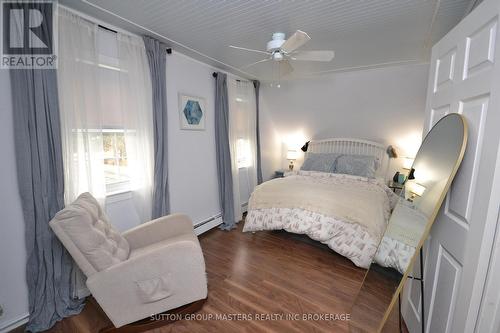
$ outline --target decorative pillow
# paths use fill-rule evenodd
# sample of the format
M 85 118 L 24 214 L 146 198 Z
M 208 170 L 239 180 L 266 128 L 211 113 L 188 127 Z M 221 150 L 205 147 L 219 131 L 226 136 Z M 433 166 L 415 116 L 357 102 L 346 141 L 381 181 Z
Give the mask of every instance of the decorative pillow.
M 337 159 L 341 155 L 334 153 L 308 153 L 307 157 L 302 166 L 300 170 L 309 171 L 316 171 L 323 172 L 334 173 Z
M 70 240 L 93 267 L 97 271 L 101 271 L 127 259 L 130 252 L 130 248 L 127 241 L 111 224 L 96 199 L 89 193 L 83 193 L 72 203 L 56 214 L 50 223 L 51 227 L 56 233 L 59 238 L 63 237 Z M 88 277 L 88 274 L 77 260 L 77 263 Z M 63 232 L 63 236 L 58 234 Z
M 375 178 L 375 173 L 379 165 L 378 159 L 373 156 L 363 155 L 342 155 L 338 157 L 336 164 L 335 173 L 347 174 L 371 178 Z

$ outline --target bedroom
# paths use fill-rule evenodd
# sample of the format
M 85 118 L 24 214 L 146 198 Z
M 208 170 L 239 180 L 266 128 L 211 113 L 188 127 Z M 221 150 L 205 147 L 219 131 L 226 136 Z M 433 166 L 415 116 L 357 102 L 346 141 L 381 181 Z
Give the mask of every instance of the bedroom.
M 170 324 L 160 316 L 149 322 L 164 326 L 157 331 L 356 331 L 356 305 L 362 297 L 363 279 L 378 250 L 389 221 L 398 217 L 394 196 L 409 194 L 408 203 L 430 195 L 431 187 L 411 181 L 410 172 L 419 165 L 418 152 L 426 133 L 444 115 L 460 113 L 469 127 L 464 159 L 439 213 L 419 255 L 417 240 L 407 258 L 391 266 L 401 277 L 396 293 L 386 284 L 390 304 L 364 322 L 377 321 L 368 331 L 377 331 L 382 324 L 385 331 L 434 332 L 498 332 L 500 295 L 494 283 L 500 273 L 498 246 L 499 169 L 498 104 L 499 74 L 497 20 L 500 6 L 496 0 L 245 1 L 61 0 L 44 6 L 2 1 L 1 135 L 2 166 L 2 223 L 0 235 L 0 333 L 15 330 L 96 332 L 108 325 L 129 328 L 136 320 L 189 303 L 202 308 Z M 113 249 L 111 256 L 71 248 L 65 231 L 57 230 L 55 214 L 75 201 L 85 191 L 93 196 L 83 198 L 107 214 L 97 218 L 109 239 L 98 238 Z M 162 240 L 180 231 L 193 246 L 176 257 L 165 249 L 165 258 L 183 269 L 191 269 L 178 284 L 160 279 L 153 269 L 169 265 L 144 260 L 141 273 L 134 268 L 93 285 L 112 261 L 124 265 L 134 257 L 134 246 Z M 51 11 L 56 69 L 13 68 L 20 54 L 46 56 L 22 46 L 24 40 L 44 43 L 47 31 L 36 28 Z M 126 296 L 113 296 L 109 282 L 140 284 L 137 280 L 152 282 L 161 290 L 185 286 L 175 307 L 169 303 L 177 297 L 152 295 L 162 299 L 128 304 Z M 304 224 L 315 217 L 346 232 L 370 249 L 356 249 L 330 229 L 327 238 Z M 153 218 L 175 214 L 170 226 L 151 231 L 143 240 L 130 235 Z M 353 155 L 369 156 L 361 162 L 371 168 L 361 182 L 352 171 Z M 86 266 L 78 255 L 89 252 L 97 262 Z M 372 204 L 364 188 L 377 193 L 379 205 Z M 433 156 L 432 165 L 437 168 L 444 155 Z M 95 231 L 92 227 L 69 236 L 76 237 Z M 18 8 L 33 16 L 25 21 Z M 7 56 L 10 48 L 25 50 Z M 315 152 L 324 160 L 313 162 Z M 303 217 L 296 209 L 313 214 Z M 367 223 L 351 223 L 356 217 Z M 166 270 L 173 280 L 180 277 Z M 258 225 L 259 218 L 271 223 Z

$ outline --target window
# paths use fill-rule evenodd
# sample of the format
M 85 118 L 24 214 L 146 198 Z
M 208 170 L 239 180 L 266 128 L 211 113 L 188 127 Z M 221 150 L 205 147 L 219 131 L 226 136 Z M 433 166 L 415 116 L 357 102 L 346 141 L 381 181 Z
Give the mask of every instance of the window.
M 73 202 L 82 192 L 89 192 L 101 202 L 108 196 L 120 192 L 133 191 L 134 195 L 119 196 L 132 200 L 142 222 L 150 219 L 153 187 L 154 147 L 153 143 L 154 131 L 150 69 L 143 39 L 139 36 L 99 28 L 97 24 L 62 9 L 59 18 L 60 30 L 65 32 L 60 35 L 58 47 L 59 51 L 58 82 L 62 139 L 66 202 Z
M 103 150 L 104 154 L 103 158 L 106 190 L 107 193 L 119 192 L 120 191 L 127 190 L 130 184 L 130 176 L 128 170 L 128 164 L 124 131 L 120 130 L 104 129 L 103 132 Z
M 237 167 L 240 168 L 245 168 L 250 167 L 252 163 L 251 162 L 252 159 L 250 141 L 247 139 L 243 139 L 241 138 L 237 140 L 236 145 Z
M 104 173 L 104 179 L 105 191 L 107 195 L 130 190 L 131 173 L 129 171 L 129 167 L 124 127 L 124 112 L 126 108 L 123 104 L 121 83 L 128 74 L 127 70 L 120 67 L 120 63 L 116 33 L 99 27 L 97 34 L 97 56 L 94 60 L 83 57 L 75 60 L 89 67 L 88 73 L 96 73 L 96 78 L 90 76 L 86 87 L 91 91 L 90 85 L 100 97 L 95 102 L 91 102 L 85 110 L 85 114 L 81 117 L 83 125 L 88 125 L 89 129 L 84 127 L 73 130 L 76 134 L 74 141 L 77 145 L 75 151 L 86 151 L 90 149 L 82 142 L 86 140 L 79 137 L 83 133 L 92 133 L 89 137 L 98 146 L 93 146 L 89 155 L 102 163 L 98 168 Z M 101 177 L 102 173 L 96 174 L 91 178 Z M 127 134 L 133 132 L 128 129 Z M 95 183 L 102 183 L 100 180 Z M 102 139 L 102 148 L 100 144 Z

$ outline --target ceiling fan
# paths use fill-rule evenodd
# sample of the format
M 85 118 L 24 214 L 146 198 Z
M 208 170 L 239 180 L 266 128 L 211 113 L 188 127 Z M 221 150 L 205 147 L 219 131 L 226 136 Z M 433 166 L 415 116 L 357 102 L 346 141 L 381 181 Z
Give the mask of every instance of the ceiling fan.
M 308 34 L 298 29 L 291 37 L 285 40 L 285 34 L 280 32 L 273 33 L 272 40 L 267 43 L 266 51 L 252 49 L 231 45 L 228 47 L 235 49 L 259 53 L 267 55 L 267 58 L 258 61 L 241 67 L 240 69 L 245 69 L 258 64 L 273 61 L 278 63 L 278 77 L 290 74 L 294 69 L 290 63 L 290 61 L 309 61 L 330 62 L 334 57 L 334 51 L 329 50 L 315 51 L 299 51 L 297 50 L 311 39 Z

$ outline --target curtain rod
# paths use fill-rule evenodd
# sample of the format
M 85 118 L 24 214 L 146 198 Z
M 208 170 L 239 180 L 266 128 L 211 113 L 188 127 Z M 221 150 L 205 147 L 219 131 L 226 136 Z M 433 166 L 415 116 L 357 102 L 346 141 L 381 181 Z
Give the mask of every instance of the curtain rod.
M 102 24 L 98 24 L 98 27 L 111 32 L 116 34 L 117 33 L 119 32 Z M 171 53 L 172 55 L 172 47 L 171 49 L 170 47 L 166 49 L 166 53 L 170 55 Z
M 114 33 L 119 33 L 116 30 L 112 29 L 101 24 L 98 24 L 98 27 L 103 29 Z

